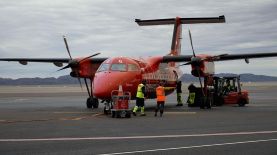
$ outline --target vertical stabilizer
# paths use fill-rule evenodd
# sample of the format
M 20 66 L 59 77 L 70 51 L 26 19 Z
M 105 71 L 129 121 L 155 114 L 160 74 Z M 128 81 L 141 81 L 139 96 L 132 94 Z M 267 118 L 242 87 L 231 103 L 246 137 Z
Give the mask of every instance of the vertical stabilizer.
M 182 26 L 181 21 L 179 17 L 176 17 L 173 31 L 172 41 L 171 46 L 171 50 L 169 55 L 174 56 L 180 55 L 181 51 L 181 47 L 182 31 Z M 175 62 L 171 62 L 170 61 L 169 66 L 174 67 L 175 67 Z
M 211 23 L 225 23 L 225 17 L 223 14 L 222 16 L 216 17 L 211 17 L 185 18 L 175 17 L 177 18 L 158 19 L 145 20 L 137 19 L 135 21 L 139 26 L 143 26 L 160 25 L 169 25 L 174 24 L 173 37 L 172 36 L 171 50 L 169 54 L 169 55 L 173 55 L 176 56 L 180 55 L 181 51 L 182 28 L 182 24 L 192 24 Z M 170 62 L 169 65 L 174 67 L 175 66 L 175 62 Z

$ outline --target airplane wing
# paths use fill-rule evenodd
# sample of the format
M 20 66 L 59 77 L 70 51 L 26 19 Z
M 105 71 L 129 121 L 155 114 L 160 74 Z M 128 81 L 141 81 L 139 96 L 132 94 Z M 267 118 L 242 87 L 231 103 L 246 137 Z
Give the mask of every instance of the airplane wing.
M 277 57 L 277 53 L 251 53 L 247 54 L 224 54 L 216 56 L 211 56 L 214 57 L 213 61 L 223 61 L 232 60 L 245 59 L 247 61 L 252 58 L 256 58 L 273 57 Z M 184 55 L 174 56 L 170 56 L 166 55 L 168 56 L 163 56 L 163 58 L 162 62 L 189 62 L 193 56 L 194 55 Z
M 215 61 L 223 61 L 230 60 L 245 59 L 257 58 L 270 57 L 276 57 L 277 55 L 277 53 L 252 53 L 248 54 L 229 54 L 220 56 L 219 59 L 215 59 Z
M 23 65 L 27 65 L 28 62 L 37 62 L 48 63 L 52 63 L 57 66 L 60 67 L 61 67 L 63 63 L 69 63 L 71 59 L 69 58 L 0 58 L 0 61 L 16 61 Z M 92 64 L 97 64 L 101 63 L 107 59 L 108 58 L 91 58 L 89 59 Z

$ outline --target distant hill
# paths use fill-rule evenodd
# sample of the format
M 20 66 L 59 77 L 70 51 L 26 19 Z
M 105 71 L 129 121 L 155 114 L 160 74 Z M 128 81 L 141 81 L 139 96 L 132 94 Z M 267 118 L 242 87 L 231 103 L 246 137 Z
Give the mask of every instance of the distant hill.
M 0 78 L 0 85 L 49 85 L 68 84 L 78 84 L 78 82 L 77 78 L 72 78 L 71 76 L 67 75 L 63 76 L 61 76 L 57 78 L 52 77 L 46 78 L 37 78 L 39 77 L 33 78 L 22 78 L 16 79 L 4 78 Z M 277 81 L 277 77 L 271 76 L 262 75 L 246 74 L 240 74 L 242 83 L 243 82 L 268 82 Z M 198 80 L 199 79 L 195 77 L 190 74 L 184 74 L 181 78 L 182 81 L 185 82 L 197 82 Z M 238 74 L 225 73 L 222 73 L 218 74 L 215 75 L 219 76 L 235 76 Z
M 277 77 L 272 76 L 260 75 L 256 75 L 248 73 L 243 73 L 245 74 L 239 74 L 240 76 L 241 81 L 244 82 L 272 82 L 277 81 Z M 185 82 L 198 82 L 198 78 L 193 76 L 194 75 L 188 74 L 183 74 L 181 78 L 182 81 Z M 226 73 L 218 73 L 220 74 L 216 74 L 216 76 L 238 76 L 238 74 Z
M 61 76 L 57 78 L 52 77 L 46 78 L 38 78 L 40 77 L 32 78 L 22 78 L 16 79 L 4 78 L 0 78 L 0 85 L 49 85 L 66 84 L 78 84 L 78 82 L 77 78 L 74 78 L 68 75 L 64 75 L 66 76 Z

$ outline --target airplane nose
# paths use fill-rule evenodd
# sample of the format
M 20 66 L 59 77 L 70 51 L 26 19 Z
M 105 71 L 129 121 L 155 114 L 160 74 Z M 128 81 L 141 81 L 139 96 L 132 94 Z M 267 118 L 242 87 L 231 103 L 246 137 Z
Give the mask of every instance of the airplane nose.
M 93 93 L 95 97 L 101 99 L 105 99 L 110 98 L 111 94 L 111 90 L 110 85 L 111 87 L 111 81 L 107 79 L 104 78 L 102 79 L 98 77 L 94 79 Z
M 102 73 L 97 73 L 94 79 L 93 93 L 96 98 L 103 99 L 111 99 L 111 92 L 114 90 L 118 90 L 120 84 L 125 85 L 123 84 L 134 79 L 134 77 L 133 77 L 128 74 L 120 72 L 100 72 Z

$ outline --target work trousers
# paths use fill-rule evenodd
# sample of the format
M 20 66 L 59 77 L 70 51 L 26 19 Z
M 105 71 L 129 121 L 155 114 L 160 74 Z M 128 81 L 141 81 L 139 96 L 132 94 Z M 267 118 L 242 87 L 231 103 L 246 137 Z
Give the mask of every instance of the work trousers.
M 134 113 L 136 113 L 140 106 L 141 111 L 141 114 L 144 114 L 144 98 L 137 98 L 136 101 L 136 105 L 133 110 Z
M 177 93 L 177 100 L 178 104 L 182 104 L 182 99 L 181 94 L 183 93 Z
M 160 115 L 162 115 L 164 111 L 164 103 L 166 102 L 162 101 L 157 101 L 157 106 L 155 110 L 155 114 L 157 114 L 157 113 L 160 109 Z

